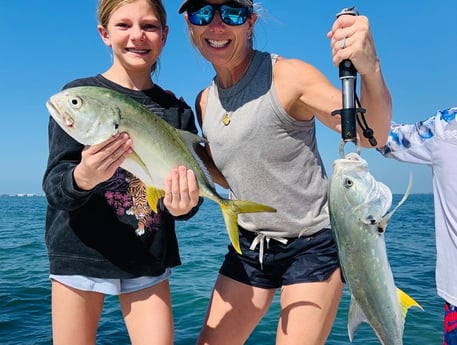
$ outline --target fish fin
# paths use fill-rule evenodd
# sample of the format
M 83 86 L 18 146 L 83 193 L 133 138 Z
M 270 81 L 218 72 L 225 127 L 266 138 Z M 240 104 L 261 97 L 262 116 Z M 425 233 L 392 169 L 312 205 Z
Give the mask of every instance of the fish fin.
M 353 341 L 355 332 L 361 323 L 364 322 L 368 323 L 368 320 L 365 314 L 356 301 L 352 295 L 351 296 L 351 300 L 349 308 L 348 317 L 348 325 L 347 323 L 348 335 L 351 343 Z
M 403 291 L 401 289 L 397 288 L 398 302 L 399 300 L 401 314 L 403 323 L 409 308 L 414 307 L 416 307 L 422 310 L 424 309 L 411 297 Z
M 132 173 L 136 177 L 142 181 L 147 185 L 149 184 L 153 184 L 153 178 L 150 173 L 148 169 L 142 159 L 138 156 L 136 152 L 133 152 L 129 154 L 121 165 L 122 168 Z
M 385 232 L 385 230 L 387 226 L 387 224 L 393 215 L 397 210 L 406 200 L 409 195 L 412 188 L 413 181 L 413 177 L 411 171 L 410 173 L 409 180 L 407 188 L 402 198 L 393 210 L 383 217 L 378 226 L 378 231 L 381 232 Z
M 276 209 L 269 206 L 260 204 L 253 202 L 238 200 L 230 200 L 224 199 L 219 203 L 223 215 L 227 230 L 229 238 L 233 246 L 237 253 L 241 254 L 241 250 L 239 242 L 238 224 L 237 219 L 238 214 L 243 213 L 268 212 L 276 212 Z
M 184 130 L 176 129 L 183 142 L 189 150 L 194 158 L 197 162 L 209 183 L 211 187 L 214 187 L 214 183 L 206 166 L 196 152 L 195 148 L 197 144 L 203 143 L 207 143 L 207 140 L 205 138 Z
M 206 139 L 198 135 L 185 130 L 177 129 L 176 130 L 177 132 L 183 141 L 188 147 L 192 147 L 196 144 L 203 143 L 207 143 Z
M 151 209 L 156 213 L 158 212 L 157 205 L 158 200 L 166 194 L 163 190 L 155 188 L 156 187 L 147 186 L 146 189 L 146 195 L 148 203 Z

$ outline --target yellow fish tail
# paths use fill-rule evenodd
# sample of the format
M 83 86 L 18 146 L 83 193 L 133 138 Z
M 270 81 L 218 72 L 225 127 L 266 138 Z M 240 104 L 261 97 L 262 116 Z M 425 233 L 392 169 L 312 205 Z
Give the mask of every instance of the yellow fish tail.
M 165 193 L 163 190 L 159 189 L 150 186 L 146 186 L 146 197 L 149 205 L 152 210 L 156 213 L 157 213 L 157 206 L 158 200 L 162 197 L 164 197 Z
M 237 218 L 238 214 L 243 213 L 270 212 L 276 212 L 276 209 L 269 206 L 260 204 L 253 202 L 237 200 L 224 200 L 219 203 L 223 216 L 226 226 L 228 235 L 231 242 L 233 246 L 237 253 L 241 254 L 241 250 L 239 242 L 239 236 Z
M 403 291 L 401 289 L 397 288 L 397 293 L 401 311 L 401 315 L 403 320 L 405 319 L 409 308 L 414 307 L 416 307 L 422 310 L 424 309 L 411 297 Z

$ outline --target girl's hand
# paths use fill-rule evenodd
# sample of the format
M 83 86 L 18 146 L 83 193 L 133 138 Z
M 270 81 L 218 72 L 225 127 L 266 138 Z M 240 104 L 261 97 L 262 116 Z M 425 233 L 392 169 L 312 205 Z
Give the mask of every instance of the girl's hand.
M 76 167 L 73 173 L 75 182 L 78 187 L 83 190 L 88 190 L 93 189 L 96 185 L 109 179 L 115 172 L 126 158 L 132 151 L 131 147 L 133 142 L 126 133 L 122 133 L 114 136 L 101 143 L 96 145 L 86 146 L 81 153 L 81 161 Z

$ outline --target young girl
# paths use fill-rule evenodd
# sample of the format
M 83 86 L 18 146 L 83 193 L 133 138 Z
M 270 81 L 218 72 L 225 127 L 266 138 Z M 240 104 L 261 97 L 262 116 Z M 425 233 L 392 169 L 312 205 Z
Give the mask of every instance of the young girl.
M 180 259 L 174 225 L 174 219 L 187 219 L 198 210 L 199 196 L 195 176 L 183 166 L 173 169 L 165 182 L 165 198 L 160 200 L 157 214 L 152 212 L 145 199 L 145 187 L 141 181 L 119 166 L 131 151 L 132 139 L 123 133 L 100 144 L 85 148 L 66 134 L 51 117 L 49 124 L 49 157 L 43 183 L 48 202 L 46 222 L 46 237 L 52 285 L 52 319 L 54 344 L 95 344 L 97 327 L 102 310 L 105 294 L 118 295 L 121 309 L 132 344 L 173 344 L 173 323 L 169 284 L 170 268 L 180 264 Z M 98 30 L 104 43 L 112 49 L 113 63 L 104 73 L 70 82 L 64 88 L 93 85 L 117 90 L 137 100 L 176 127 L 196 133 L 193 114 L 187 105 L 152 82 L 151 77 L 167 38 L 166 13 L 161 0 L 100 0 L 98 7 Z

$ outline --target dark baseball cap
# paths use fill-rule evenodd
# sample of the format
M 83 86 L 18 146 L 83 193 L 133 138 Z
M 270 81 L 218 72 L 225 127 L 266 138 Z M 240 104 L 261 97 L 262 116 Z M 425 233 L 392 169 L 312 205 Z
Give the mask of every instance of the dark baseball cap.
M 185 0 L 180 7 L 178 11 L 178 13 L 182 13 L 186 11 L 188 8 L 194 4 L 197 4 L 203 2 L 202 0 Z M 243 6 L 252 7 L 253 5 L 253 1 L 251 0 L 232 0 L 234 1 L 230 1 L 230 3 L 237 3 Z

